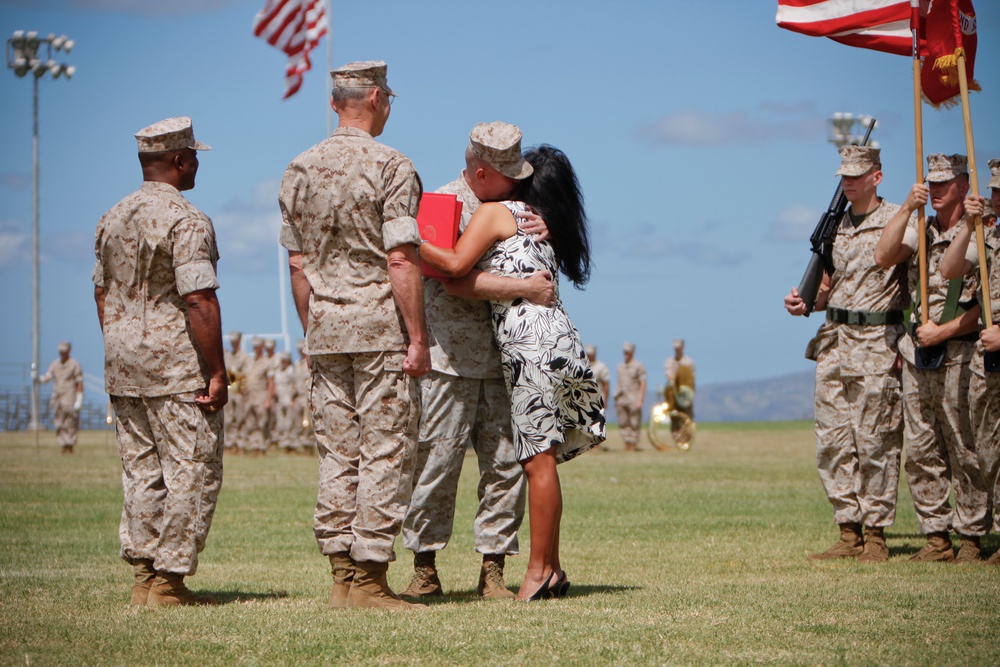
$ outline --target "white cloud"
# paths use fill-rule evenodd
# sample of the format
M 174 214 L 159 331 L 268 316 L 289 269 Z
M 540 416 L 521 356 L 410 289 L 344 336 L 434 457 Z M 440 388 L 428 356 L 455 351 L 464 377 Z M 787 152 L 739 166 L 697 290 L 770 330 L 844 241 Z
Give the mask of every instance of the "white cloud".
M 812 141 L 824 136 L 824 118 L 810 111 L 807 105 L 800 108 L 785 108 L 780 112 L 770 109 L 764 109 L 770 113 L 758 115 L 743 111 L 716 114 L 690 109 L 682 110 L 639 128 L 638 134 L 642 138 L 669 145 L 706 146 L 770 143 L 781 140 L 788 141 Z
M 802 243 L 807 242 L 819 219 L 820 211 L 798 204 L 793 204 L 788 206 L 779 213 L 776 221 L 771 224 L 768 231 L 768 238 L 773 241 Z
M 10 268 L 25 262 L 30 257 L 30 236 L 26 228 L 22 223 L 12 220 L 0 220 L 0 270 Z
M 236 199 L 223 206 L 219 212 L 213 215 L 213 222 L 216 229 L 221 258 L 227 272 L 255 273 L 262 270 L 272 271 L 276 260 L 281 217 L 277 201 L 280 180 L 269 180 L 258 183 L 246 197 Z

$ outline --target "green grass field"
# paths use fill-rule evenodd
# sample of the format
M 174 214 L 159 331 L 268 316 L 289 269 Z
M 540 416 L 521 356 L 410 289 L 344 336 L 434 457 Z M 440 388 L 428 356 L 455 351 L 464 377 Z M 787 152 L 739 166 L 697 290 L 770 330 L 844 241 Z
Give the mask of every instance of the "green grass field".
M 897 521 L 887 532 L 892 558 L 884 565 L 806 561 L 806 554 L 827 548 L 838 536 L 814 467 L 811 423 L 702 424 L 690 452 L 644 450 L 626 455 L 612 431 L 609 452 L 593 452 L 560 467 L 565 499 L 562 539 L 563 564 L 574 584 L 568 598 L 531 604 L 478 601 L 474 596 L 480 558 L 473 552 L 471 529 L 475 506 L 475 459 L 469 455 L 460 491 L 455 539 L 437 558 L 447 596 L 425 613 L 326 610 L 331 578 L 310 531 L 317 472 L 311 458 L 273 455 L 263 458 L 229 457 L 214 527 L 191 588 L 220 597 L 220 607 L 151 610 L 129 608 L 131 569 L 118 558 L 117 526 L 121 500 L 120 469 L 112 434 L 85 433 L 75 456 L 61 456 L 50 434 L 3 433 L 0 442 L 0 665 L 530 665 L 777 664 L 800 665 L 988 665 L 1000 663 L 1000 568 L 907 562 L 923 544 L 904 482 Z M 411 554 L 401 548 L 389 580 L 398 591 L 406 585 L 411 570 Z M 521 556 L 508 559 L 507 582 L 515 589 L 524 573 L 528 538 L 524 530 Z M 1000 547 L 1000 538 L 984 540 L 987 554 Z

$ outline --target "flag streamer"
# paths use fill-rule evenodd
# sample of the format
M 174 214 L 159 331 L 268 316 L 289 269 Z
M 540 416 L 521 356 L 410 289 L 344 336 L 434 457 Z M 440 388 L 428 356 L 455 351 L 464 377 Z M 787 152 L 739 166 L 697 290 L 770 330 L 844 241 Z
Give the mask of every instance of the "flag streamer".
M 271 45 L 283 51 L 288 57 L 286 69 L 286 90 L 283 97 L 287 99 L 299 90 L 303 81 L 303 74 L 311 68 L 310 50 L 317 46 L 320 40 L 328 32 L 328 20 L 325 7 L 325 0 L 267 0 L 263 9 L 256 15 L 253 25 L 254 35 L 265 40 Z

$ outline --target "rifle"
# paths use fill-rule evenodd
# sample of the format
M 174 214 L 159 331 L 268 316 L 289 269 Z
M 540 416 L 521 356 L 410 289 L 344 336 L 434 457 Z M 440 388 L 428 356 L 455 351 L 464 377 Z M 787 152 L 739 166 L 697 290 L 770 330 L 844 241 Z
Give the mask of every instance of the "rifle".
M 843 191 L 842 183 L 838 182 L 836 191 L 827 209 L 822 215 L 810 238 L 812 255 L 798 288 L 799 295 L 806 305 L 806 316 L 812 312 L 818 295 L 824 272 L 832 276 L 835 270 L 832 259 L 832 251 L 837 229 L 848 203 Z M 876 123 L 875 118 L 871 118 L 860 146 L 865 146 Z

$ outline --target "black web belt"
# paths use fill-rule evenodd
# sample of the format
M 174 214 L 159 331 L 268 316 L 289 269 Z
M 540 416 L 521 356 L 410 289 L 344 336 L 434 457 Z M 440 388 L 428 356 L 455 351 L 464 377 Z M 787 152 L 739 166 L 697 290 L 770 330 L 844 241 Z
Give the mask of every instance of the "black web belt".
M 898 310 L 878 312 L 855 311 L 829 307 L 826 310 L 826 318 L 828 322 L 843 324 L 868 326 L 891 325 L 902 324 L 904 319 L 903 312 Z

